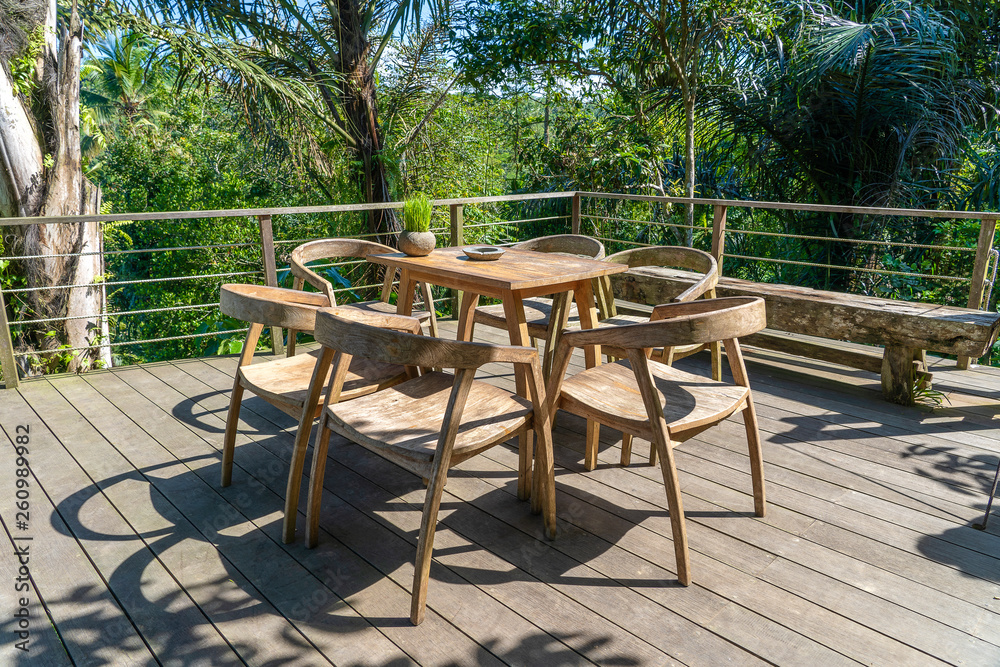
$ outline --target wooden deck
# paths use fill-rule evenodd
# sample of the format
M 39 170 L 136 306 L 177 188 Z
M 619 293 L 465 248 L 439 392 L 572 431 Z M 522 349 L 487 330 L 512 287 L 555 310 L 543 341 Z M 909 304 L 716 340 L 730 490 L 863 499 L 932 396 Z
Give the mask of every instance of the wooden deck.
M 541 538 L 541 519 L 515 498 L 516 451 L 497 447 L 454 470 L 445 493 L 425 623 L 413 628 L 406 617 L 423 492 L 422 481 L 348 443 L 331 444 L 320 546 L 313 550 L 280 541 L 281 507 L 294 421 L 258 399 L 246 400 L 232 487 L 219 488 L 220 447 L 235 358 L 193 360 L 27 382 L 17 391 L 0 391 L 3 485 L 0 510 L 7 539 L 30 547 L 31 590 L 11 595 L 19 565 L 3 544 L 0 664 L 61 665 L 402 665 L 406 664 L 643 665 L 684 664 L 885 665 L 1000 664 L 1000 515 L 985 532 L 977 531 L 1000 447 L 1000 372 L 986 368 L 958 373 L 947 360 L 935 367 L 936 387 L 951 398 L 942 408 L 902 408 L 882 401 L 876 375 L 766 352 L 748 359 L 765 445 L 768 517 L 754 519 L 742 426 L 734 420 L 677 450 L 696 582 L 687 589 L 676 585 L 665 497 L 658 471 L 642 464 L 648 445 L 637 441 L 630 469 L 620 468 L 617 434 L 605 430 L 598 470 L 582 473 L 583 423 L 561 414 L 555 433 L 560 537 L 551 543 Z M 30 427 L 30 521 L 26 530 L 16 526 L 13 441 L 18 424 Z M 30 654 L 14 649 L 20 595 L 30 602 Z M 494 382 L 512 384 L 510 369 L 494 368 Z M 681 362 L 687 367 L 707 367 L 707 357 Z

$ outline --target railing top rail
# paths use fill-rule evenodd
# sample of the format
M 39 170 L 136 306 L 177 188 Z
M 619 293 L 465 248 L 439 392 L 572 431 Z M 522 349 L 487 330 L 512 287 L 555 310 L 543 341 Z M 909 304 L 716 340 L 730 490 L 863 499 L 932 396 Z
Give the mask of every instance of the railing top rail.
M 576 191 L 431 200 L 434 206 L 465 205 L 563 198 L 578 196 L 594 198 L 658 202 L 678 204 L 715 205 L 734 207 L 818 212 L 956 219 L 1000 220 L 1000 212 L 991 212 L 888 208 L 739 200 L 669 197 Z M 100 215 L 0 218 L 0 227 L 30 224 L 63 224 L 89 222 L 168 220 L 319 213 L 339 213 L 402 208 L 404 202 L 388 202 L 314 206 L 162 212 L 128 213 Z
M 956 219 L 1000 220 L 1000 212 L 954 211 L 948 210 L 887 208 L 794 203 L 715 199 L 670 197 L 588 192 L 580 191 L 575 193 L 583 197 L 610 199 L 621 199 L 637 201 L 649 201 L 680 204 L 715 205 L 732 207 L 772 209 L 836 213 L 852 213 L 857 214 Z
M 266 208 L 213 210 L 205 211 L 188 211 L 129 213 L 98 215 L 0 218 L 0 227 L 33 224 L 65 224 L 89 222 L 135 221 L 235 217 L 316 213 L 337 213 L 387 209 L 399 209 L 403 207 L 403 202 L 389 202 L 334 205 Z M 562 192 L 431 200 L 432 205 L 445 206 L 455 204 L 474 204 L 521 201 L 572 197 L 576 193 L 572 191 Z

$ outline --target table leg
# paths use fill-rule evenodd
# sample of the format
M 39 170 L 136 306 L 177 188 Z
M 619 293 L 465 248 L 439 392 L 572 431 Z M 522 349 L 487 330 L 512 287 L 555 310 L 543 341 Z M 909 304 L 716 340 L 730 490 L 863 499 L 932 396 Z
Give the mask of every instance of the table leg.
M 542 366 L 543 379 L 547 382 L 549 378 L 556 348 L 562 331 L 567 327 L 569 312 L 569 305 L 573 297 L 573 291 L 559 293 L 554 296 L 552 308 L 550 314 L 550 321 L 545 343 L 545 351 Z
M 400 288 L 397 297 L 397 314 L 409 316 L 412 314 L 413 300 L 414 291 L 416 288 L 416 281 L 412 279 L 409 271 L 402 268 L 400 278 Z
M 530 343 L 521 296 L 514 292 L 505 292 L 501 294 L 511 344 L 519 346 L 529 346 Z M 518 440 L 519 462 L 519 471 L 517 495 L 520 500 L 524 500 L 530 497 L 532 482 L 533 444 L 533 432 L 528 432 L 520 435 Z M 523 368 L 515 368 L 515 375 L 516 390 L 518 395 L 531 399 L 528 390 L 528 380 Z
M 574 298 L 577 305 L 581 329 L 591 329 L 598 326 L 598 318 L 594 295 L 590 279 L 579 283 L 574 291 Z M 600 346 L 589 346 L 584 348 L 586 365 L 588 369 L 600 364 Z
M 457 336 L 457 340 L 462 341 L 471 341 L 473 336 L 474 316 L 474 312 L 479 303 L 480 295 L 466 291 L 463 293 L 459 309 L 459 318 Z

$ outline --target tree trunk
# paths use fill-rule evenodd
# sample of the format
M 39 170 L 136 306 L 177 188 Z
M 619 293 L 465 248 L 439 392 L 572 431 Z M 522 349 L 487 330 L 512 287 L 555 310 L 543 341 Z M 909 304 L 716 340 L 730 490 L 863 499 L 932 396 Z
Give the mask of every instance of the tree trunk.
M 392 201 L 384 162 L 382 158 L 383 138 L 379 123 L 375 81 L 369 65 L 371 45 L 361 27 L 358 0 L 339 0 L 340 19 L 341 25 L 339 70 L 343 77 L 340 85 L 348 131 L 355 140 L 354 148 L 363 168 L 362 184 L 366 203 L 384 203 Z M 402 228 L 393 209 L 369 211 L 369 232 L 378 235 L 375 240 L 388 245 L 396 245 L 396 235 Z
M 46 21 L 48 36 L 38 66 L 39 103 L 35 108 L 44 110 L 48 118 L 34 118 L 21 99 L 15 95 L 7 73 L 0 70 L 0 143 L 3 147 L 0 195 L 0 211 L 5 215 L 38 216 L 60 216 L 98 213 L 99 190 L 82 175 L 80 147 L 79 112 L 80 65 L 82 48 L 82 26 L 75 1 L 72 6 L 68 23 L 56 39 L 55 1 L 51 0 Z M 48 350 L 64 342 L 71 347 L 85 347 L 95 342 L 100 331 L 104 302 L 101 288 L 93 283 L 103 274 L 99 223 L 27 225 L 18 230 L 17 248 L 24 257 L 20 264 L 28 286 L 35 289 L 24 296 L 32 319 L 75 318 L 36 326 L 34 347 Z M 82 351 L 69 363 L 69 370 L 75 370 L 87 359 L 98 358 L 92 351 Z M 76 284 L 86 286 L 66 289 L 45 289 L 50 287 Z M 45 168 L 46 155 L 51 156 L 51 167 Z M 55 338 L 43 334 L 51 330 L 58 332 Z M 106 347 L 104 362 L 111 363 Z

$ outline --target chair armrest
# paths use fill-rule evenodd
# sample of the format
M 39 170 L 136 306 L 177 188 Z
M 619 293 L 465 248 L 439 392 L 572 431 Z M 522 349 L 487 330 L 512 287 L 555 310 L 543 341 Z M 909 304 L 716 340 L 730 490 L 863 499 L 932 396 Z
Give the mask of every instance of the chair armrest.
M 290 272 L 297 278 L 303 280 L 311 285 L 318 290 L 325 294 L 331 304 L 336 304 L 336 301 L 332 284 L 307 266 L 293 261 L 290 264 Z
M 681 303 L 695 300 L 716 287 L 718 280 L 718 272 L 712 271 L 683 292 L 672 299 L 672 303 Z

